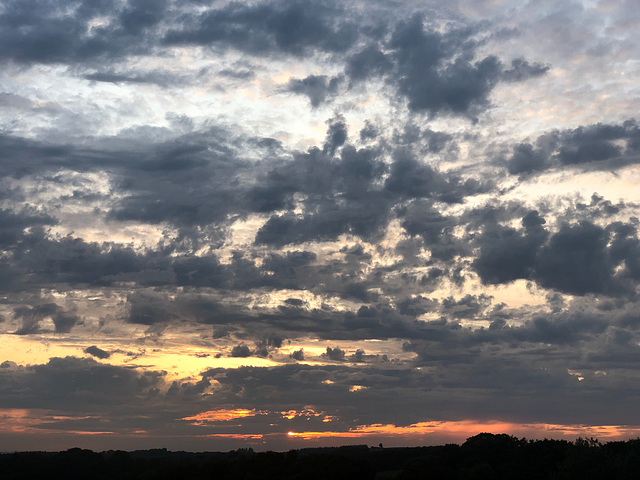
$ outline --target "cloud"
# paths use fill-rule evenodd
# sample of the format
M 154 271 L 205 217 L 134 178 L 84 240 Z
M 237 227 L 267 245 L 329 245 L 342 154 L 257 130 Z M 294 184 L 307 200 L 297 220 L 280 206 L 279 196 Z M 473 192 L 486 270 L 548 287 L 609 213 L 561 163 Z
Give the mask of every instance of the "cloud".
M 601 227 L 586 219 L 574 224 L 562 224 L 556 233 L 552 234 L 542 226 L 546 223 L 537 211 L 531 211 L 522 218 L 523 230 L 489 224 L 476 240 L 480 250 L 472 265 L 484 284 L 508 283 L 518 279 L 535 280 L 540 286 L 575 295 L 585 295 L 591 293 L 618 295 L 630 293 L 628 279 L 635 278 L 636 266 L 635 257 L 637 246 L 636 227 L 615 222 L 605 227 Z M 619 265 L 626 265 L 625 269 L 619 269 Z M 597 208 L 597 201 L 591 205 Z
M 472 264 L 483 282 L 491 284 L 506 283 L 521 278 L 530 278 L 533 271 L 536 267 L 537 253 L 547 239 L 548 233 L 542 226 L 545 222 L 544 218 L 540 217 L 538 211 L 531 211 L 521 220 L 525 231 L 518 231 L 512 228 L 496 226 L 487 228 L 478 239 L 480 247 L 479 254 Z
M 303 79 L 290 79 L 286 86 L 286 90 L 294 93 L 304 95 L 308 97 L 312 107 L 317 107 L 331 97 L 336 95 L 341 81 L 341 77 L 334 77 L 330 78 L 325 75 L 311 75 Z
M 394 65 L 387 55 L 380 51 L 376 45 L 370 44 L 359 52 L 354 54 L 347 58 L 347 64 L 345 68 L 346 75 L 353 81 L 364 81 L 372 77 L 384 75 L 392 71 Z
M 332 347 L 327 347 L 326 351 L 323 355 L 327 357 L 329 359 L 335 361 L 344 361 L 345 359 L 346 352 L 338 347 L 330 348 Z
M 140 373 L 132 369 L 99 363 L 89 358 L 64 357 L 66 358 L 52 358 L 45 364 L 22 367 L 16 371 L 4 371 L 0 379 L 1 404 L 2 408 L 33 408 L 56 409 L 63 411 L 88 412 L 103 411 L 106 405 L 118 406 L 138 404 L 143 397 L 147 399 L 152 398 L 156 390 L 163 382 L 163 374 L 154 372 Z
M 184 19 L 180 27 L 169 30 L 162 41 L 169 45 L 183 44 L 216 45 L 233 48 L 252 54 L 283 52 L 298 56 L 302 55 L 310 49 L 316 49 L 327 52 L 343 52 L 353 44 L 357 35 L 357 27 L 346 21 L 340 21 L 339 11 L 323 2 L 310 5 L 297 2 L 266 2 L 254 4 L 246 4 L 232 3 L 220 8 L 193 14 Z
M 442 311 L 454 318 L 477 318 L 484 310 L 490 306 L 491 302 L 491 297 L 484 294 L 478 296 L 469 294 L 456 301 L 453 297 L 449 297 L 442 300 Z
M 511 61 L 511 69 L 503 71 L 503 79 L 506 81 L 522 81 L 544 75 L 550 70 L 550 66 L 539 63 L 535 63 L 531 64 L 523 58 L 519 58 Z
M 137 84 L 155 84 L 163 87 L 167 87 L 179 83 L 183 85 L 189 81 L 184 77 L 169 74 L 162 71 L 138 72 L 127 72 L 119 73 L 112 71 L 96 71 L 98 72 L 84 74 L 82 77 L 87 80 L 97 82 L 120 84 L 132 83 Z
M 607 235 L 605 230 L 588 222 L 583 222 L 576 225 L 565 225 L 549 239 L 549 243 L 539 251 L 536 268 L 536 280 L 544 287 L 557 289 L 567 293 L 582 295 L 589 293 L 614 293 L 623 289 L 613 278 L 614 266 L 609 260 L 607 253 Z
M 49 317 L 54 324 L 55 333 L 69 333 L 72 328 L 80 321 L 79 317 L 66 311 L 54 303 L 46 303 L 32 307 L 18 307 L 14 309 L 14 318 L 22 320 L 22 326 L 14 333 L 17 335 L 26 335 L 40 332 L 40 322 Z
M 541 171 L 551 168 L 562 168 L 578 166 L 601 169 L 618 169 L 631 164 L 637 164 L 640 158 L 640 129 L 634 119 L 630 119 L 620 124 L 598 124 L 582 126 L 572 129 L 547 133 L 537 138 L 535 147 L 527 142 L 516 145 L 513 149 L 513 154 L 506 165 L 510 174 L 530 173 L 536 171 Z
M 400 152 L 391 167 L 389 176 L 385 182 L 385 187 L 390 191 L 395 194 L 405 195 L 409 197 L 426 198 L 439 196 L 437 194 L 446 194 L 449 190 L 449 185 L 446 178 L 427 164 L 421 163 L 408 154 Z
M 20 63 L 61 63 L 92 62 L 99 58 L 112 58 L 144 51 L 148 48 L 143 35 L 147 29 L 153 27 L 163 19 L 166 2 L 152 2 L 138 0 L 127 2 L 122 9 L 110 2 L 94 2 L 90 5 L 80 2 L 72 2 L 62 7 L 53 3 L 41 0 L 29 0 L 24 2 L 14 2 L 7 5 L 0 14 L 0 24 L 2 28 L 0 39 L 0 59 L 14 61 Z M 108 24 L 92 28 L 91 22 L 106 17 L 112 19 Z
M 510 174 L 530 173 L 534 171 L 540 171 L 545 169 L 547 159 L 543 153 L 535 150 L 531 144 L 527 143 L 523 143 L 513 147 L 513 154 L 508 162 L 508 170 Z
M 240 343 L 232 348 L 231 353 L 231 357 L 248 357 L 252 355 L 252 353 L 250 349 L 246 344 L 242 343 Z
M 536 63 L 531 65 L 524 59 L 513 60 L 511 70 L 505 70 L 502 63 L 496 56 L 490 55 L 477 61 L 473 61 L 476 45 L 469 38 L 469 31 L 451 30 L 444 33 L 425 30 L 424 19 L 416 14 L 411 20 L 398 22 L 386 47 L 391 51 L 385 55 L 373 43 L 348 59 L 345 71 L 352 81 L 361 81 L 374 76 L 385 76 L 397 86 L 398 94 L 407 99 L 409 109 L 414 112 L 426 112 L 432 117 L 438 114 L 464 115 L 473 118 L 489 106 L 489 94 L 500 81 L 520 81 L 545 74 L 549 67 Z
M 302 349 L 294 351 L 290 354 L 290 355 L 292 359 L 299 361 L 303 361 L 304 359 L 304 350 Z
M 106 359 L 110 357 L 112 354 L 94 345 L 88 347 L 84 349 L 84 352 L 89 354 L 100 359 Z

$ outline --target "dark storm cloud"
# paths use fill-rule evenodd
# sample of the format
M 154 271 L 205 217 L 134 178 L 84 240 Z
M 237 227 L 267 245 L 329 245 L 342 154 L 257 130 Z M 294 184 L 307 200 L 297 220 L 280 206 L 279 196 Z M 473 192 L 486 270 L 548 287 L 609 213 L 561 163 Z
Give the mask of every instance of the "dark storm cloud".
M 360 141 L 363 142 L 375 139 L 379 133 L 375 125 L 368 120 L 366 120 L 365 125 L 362 129 L 359 134 Z
M 316 49 L 327 52 L 344 52 L 353 44 L 357 37 L 357 27 L 349 22 L 341 19 L 341 10 L 325 2 L 315 2 L 311 4 L 304 4 L 300 2 L 284 2 L 276 1 L 254 4 L 230 3 L 219 9 L 211 9 L 182 18 L 180 27 L 169 30 L 162 41 L 169 45 L 191 44 L 206 45 L 218 45 L 222 47 L 230 47 L 254 54 L 274 52 L 284 52 L 295 55 L 302 55 L 310 49 Z
M 478 239 L 481 245 L 480 252 L 472 264 L 482 281 L 489 284 L 506 283 L 521 278 L 529 278 L 535 266 L 538 251 L 547 238 L 548 233 L 542 226 L 546 221 L 538 215 L 538 211 L 532 211 L 521 220 L 525 231 L 518 231 L 512 228 L 497 226 L 486 229 Z
M 162 19 L 164 15 L 164 11 L 167 5 L 167 1 L 163 0 L 129 0 L 128 4 L 120 14 L 119 19 L 123 30 L 129 35 L 139 35 L 142 31 L 159 23 Z
M 420 235 L 424 240 L 426 245 L 430 246 L 442 242 L 444 238 L 451 239 L 449 232 L 458 224 L 455 218 L 444 216 L 439 209 L 435 208 L 431 202 L 418 200 L 411 203 L 406 209 L 401 211 L 399 214 L 403 219 L 402 224 L 403 228 L 411 235 Z
M 496 57 L 490 56 L 472 64 L 468 52 L 444 67 L 443 60 L 451 54 L 447 39 L 436 33 L 425 32 L 421 18 L 415 16 L 411 21 L 399 24 L 392 35 L 390 46 L 395 49 L 395 55 L 398 67 L 398 77 L 399 92 L 407 98 L 409 107 L 413 112 L 425 111 L 433 115 L 442 112 L 451 112 L 457 114 L 471 114 L 477 108 L 484 108 L 488 102 L 488 95 L 500 78 L 502 67 L 500 62 Z M 463 43 L 463 39 L 451 38 L 456 42 Z
M 15 267 L 28 275 L 26 281 L 37 284 L 42 281 L 56 283 L 107 285 L 112 283 L 118 275 L 135 273 L 144 271 L 148 265 L 153 269 L 155 259 L 139 255 L 130 248 L 117 245 L 86 242 L 80 238 L 66 237 L 58 239 L 51 239 L 32 234 L 16 248 L 14 257 Z
M 513 60 L 510 69 L 506 69 L 497 57 L 490 55 L 474 62 L 477 44 L 471 38 L 473 33 L 471 29 L 452 30 L 444 32 L 427 30 L 423 17 L 417 15 L 407 21 L 402 21 L 396 24 L 388 41 L 381 45 L 372 43 L 347 58 L 345 72 L 353 84 L 378 77 L 395 86 L 400 97 L 407 100 L 409 109 L 414 112 L 424 112 L 432 116 L 439 114 L 465 115 L 473 118 L 489 106 L 489 94 L 500 81 L 515 82 L 545 74 L 550 67 L 535 63 L 531 64 L 523 58 Z M 383 54 L 381 47 L 388 52 Z
M 640 162 L 640 128 L 634 119 L 630 119 L 620 124 L 600 124 L 581 126 L 576 129 L 550 132 L 538 137 L 535 146 L 528 143 L 522 143 L 513 147 L 513 153 L 507 164 L 508 171 L 512 174 L 530 173 L 556 167 L 582 166 L 586 168 L 609 169 L 615 169 Z
M 315 253 L 306 251 L 301 251 L 293 252 L 289 251 L 284 254 L 277 254 L 273 253 L 268 255 L 263 261 L 263 265 L 262 266 L 265 271 L 272 272 L 277 278 L 288 279 L 294 279 L 296 275 L 296 270 L 301 267 L 305 267 L 315 261 L 317 257 Z
M 106 57 L 111 58 L 129 54 L 143 53 L 149 51 L 150 47 L 144 36 L 146 30 L 158 24 L 164 16 L 166 3 L 162 1 L 132 0 L 121 6 L 111 1 L 85 2 L 67 2 L 63 5 L 46 0 L 9 1 L 0 13 L 0 59 L 14 61 L 20 63 L 58 63 L 93 62 L 97 59 Z M 105 25 L 91 25 L 91 20 L 113 16 L 113 21 Z
M 590 220 L 594 221 L 600 218 L 609 218 L 614 215 L 618 214 L 628 209 L 631 205 L 626 204 L 623 200 L 620 200 L 615 204 L 596 193 L 592 194 L 589 204 L 577 202 L 575 212 L 568 213 L 568 215 L 583 216 Z
M 393 64 L 389 57 L 380 51 L 376 45 L 369 45 L 363 50 L 348 57 L 345 72 L 348 77 L 353 81 L 363 81 L 372 77 L 381 76 L 391 71 L 393 67 Z
M 286 90 L 290 92 L 307 96 L 312 107 L 317 107 L 338 93 L 338 88 L 342 80 L 341 77 L 328 77 L 325 75 L 311 75 L 303 79 L 291 79 L 286 85 Z
M 74 314 L 68 312 L 54 303 L 47 303 L 31 307 L 18 307 L 14 309 L 14 318 L 22 320 L 22 325 L 18 330 L 14 332 L 17 335 L 26 335 L 40 332 L 40 322 L 49 317 L 54 324 L 55 333 L 69 333 L 73 327 L 80 321 L 80 318 Z
M 13 212 L 8 210 L 0 209 L 0 248 L 8 248 L 14 246 L 21 240 L 25 239 L 29 234 L 27 229 L 36 229 L 44 227 L 46 225 L 53 225 L 57 223 L 57 220 L 41 212 L 28 208 L 18 212 Z
M 494 133 L 511 137 L 497 122 L 479 130 L 471 123 L 490 107 L 496 87 L 505 82 L 537 82 L 551 67 L 531 59 L 496 58 L 485 41 L 494 25 L 442 21 L 437 12 L 409 18 L 400 8 L 383 17 L 377 7 L 323 1 L 189 2 L 141 0 L 81 2 L 10 1 L 0 8 L 0 57 L 12 82 L 28 77 L 32 64 L 39 80 L 50 70 L 79 78 L 85 87 L 105 87 L 116 96 L 92 103 L 98 112 L 106 101 L 117 110 L 103 118 L 76 115 L 87 135 L 65 125 L 62 108 L 82 108 L 56 90 L 60 106 L 41 107 L 48 96 L 34 84 L 18 93 L 0 93 L 0 103 L 10 114 L 0 135 L 0 300 L 2 329 L 22 337 L 15 342 L 73 342 L 85 358 L 53 358 L 45 365 L 0 364 L 0 408 L 50 410 L 59 417 L 36 428 L 151 432 L 145 439 L 195 434 L 276 432 L 328 429 L 345 430 L 364 424 L 408 425 L 417 421 L 485 419 L 523 422 L 628 424 L 636 415 L 640 392 L 633 382 L 639 363 L 640 317 L 636 292 L 640 274 L 637 205 L 594 195 L 587 201 L 547 196 L 532 204 L 507 200 L 517 195 L 518 182 L 550 169 L 604 169 L 639 163 L 640 129 L 635 121 L 587 125 L 494 146 Z M 242 120 L 220 111 L 221 127 L 203 109 L 192 119 L 176 112 L 103 138 L 94 127 L 117 128 L 119 117 L 162 105 L 133 105 L 145 85 L 162 94 L 201 82 L 218 90 L 250 84 L 265 98 L 309 100 L 312 121 L 329 104 L 337 108 L 313 146 L 297 151 L 286 145 L 306 142 L 304 130 L 271 132 L 283 141 L 242 132 L 279 127 L 267 118 Z M 196 377 L 165 384 L 165 372 L 149 372 L 141 349 L 127 368 L 108 365 L 122 357 L 78 337 L 94 332 L 114 337 L 106 343 L 148 341 L 160 350 L 175 341 L 196 341 L 200 361 L 244 363 L 248 357 L 268 358 L 280 367 L 209 368 Z M 259 411 L 240 421 L 195 425 L 185 418 L 221 408 Z M 511 306 L 498 300 L 523 287 L 540 296 L 536 287 L 547 289 L 547 304 Z M 287 83 L 273 86 L 273 76 L 295 59 L 301 67 Z M 170 62 L 196 57 L 212 66 L 181 72 Z M 171 96 L 177 108 L 192 108 L 187 88 Z M 283 418 L 284 412 L 314 408 L 318 416 Z M 45 108 L 52 109 L 46 123 L 27 114 Z M 146 338 L 122 339 L 123 332 L 136 332 Z M 226 63 L 223 71 L 214 65 L 222 54 Z M 350 122 L 362 123 L 361 131 L 349 131 Z M 143 67 L 161 59 L 162 68 Z M 511 290 L 499 287 L 520 280 Z
M 562 165 L 567 165 L 616 160 L 621 156 L 624 163 L 626 157 L 636 156 L 635 163 L 640 159 L 636 158 L 640 152 L 640 128 L 634 120 L 629 120 L 620 125 L 608 125 L 598 124 L 579 128 L 563 133 L 557 157 Z M 624 142 L 624 147 L 614 144 L 616 140 Z
M 347 207 L 333 204 L 321 205 L 315 213 L 301 216 L 290 214 L 272 216 L 258 232 L 255 243 L 277 246 L 315 241 L 329 241 L 337 239 L 340 235 L 350 233 L 366 239 L 382 234 L 382 230 L 386 223 L 388 212 L 388 203 L 378 195 L 371 195 L 370 197 L 352 201 Z
M 517 279 L 535 280 L 540 286 L 575 295 L 585 295 L 591 293 L 614 295 L 630 294 L 632 290 L 631 282 L 636 281 L 638 269 L 637 257 L 638 253 L 637 225 L 633 223 L 614 222 L 604 227 L 598 226 L 587 218 L 600 216 L 600 202 L 606 210 L 608 204 L 595 194 L 591 206 L 577 204 L 591 211 L 589 216 L 575 223 L 563 223 L 553 235 L 544 227 L 545 221 L 537 211 L 531 211 L 522 218 L 523 229 L 502 226 L 492 220 L 486 224 L 482 234 L 475 238 L 480 250 L 472 265 L 484 284 L 508 283 Z
M 5 177 L 22 178 L 27 175 L 44 175 L 50 172 L 57 172 L 62 168 L 80 172 L 105 172 L 111 174 L 115 189 L 125 195 L 109 213 L 112 218 L 123 220 L 137 220 L 155 223 L 169 221 L 187 227 L 196 224 L 206 224 L 225 218 L 231 206 L 237 204 L 234 184 L 238 174 L 249 167 L 249 163 L 239 158 L 237 151 L 244 140 L 234 140 L 227 131 L 213 128 L 207 131 L 185 135 L 163 143 L 149 143 L 142 140 L 133 141 L 120 138 L 105 139 L 102 144 L 87 148 L 42 143 L 17 137 L 3 136 L 1 140 L 3 163 L 0 171 Z M 253 146 L 259 152 L 264 148 L 254 142 Z
M 377 185 L 386 168 L 379 149 L 369 148 L 357 149 L 348 142 L 348 132 L 343 118 L 339 115 L 329 121 L 326 140 L 322 149 L 314 147 L 303 153 L 296 153 L 293 160 L 270 172 L 262 188 L 264 192 L 281 192 L 270 202 L 276 205 L 285 205 L 292 192 L 299 192 L 307 195 L 304 201 L 305 213 L 299 214 L 290 212 L 272 216 L 259 231 L 256 237 L 257 244 L 282 245 L 317 240 L 333 240 L 342 234 L 349 233 L 366 238 L 379 234 L 386 225 L 393 199 Z
M 398 310 L 401 314 L 410 316 L 417 317 L 425 313 L 437 310 L 439 303 L 437 300 L 428 298 L 421 296 L 417 296 L 415 297 L 405 299 L 398 303 Z
M 393 193 L 410 197 L 435 197 L 449 191 L 449 185 L 446 178 L 440 173 L 427 164 L 420 162 L 407 153 L 398 152 L 397 156 L 390 169 L 390 174 L 385 183 L 386 188 Z
M 607 249 L 608 235 L 604 229 L 588 222 L 583 222 L 577 225 L 563 225 L 558 232 L 550 238 L 549 243 L 539 251 L 537 261 L 535 278 L 543 287 L 554 288 L 567 293 L 582 295 L 589 293 L 610 293 L 614 294 L 624 289 L 613 277 L 615 264 L 610 260 Z
M 172 320 L 177 318 L 176 314 L 172 311 L 172 304 L 168 298 L 161 294 L 151 295 L 141 291 L 135 291 L 127 297 L 128 313 L 126 321 L 130 323 L 152 326 L 156 324 L 167 323 Z
M 394 161 L 390 167 L 390 172 L 385 181 L 385 189 L 402 198 L 432 198 L 448 203 L 462 203 L 465 197 L 487 192 L 493 189 L 492 181 L 481 181 L 471 178 L 465 180 L 453 174 L 443 174 L 427 163 L 419 160 L 407 150 L 400 148 L 394 152 Z
M 540 171 L 546 168 L 547 159 L 543 152 L 534 149 L 532 145 L 528 143 L 523 143 L 513 147 L 513 154 L 508 162 L 508 169 L 509 173 L 513 174 L 530 173 L 534 171 Z
M 81 412 L 94 411 L 103 412 L 111 405 L 121 407 L 125 405 L 132 406 L 140 402 L 135 398 L 152 398 L 157 392 L 157 388 L 163 386 L 163 374 L 156 372 L 140 373 L 133 369 L 99 363 L 89 358 L 64 357 L 66 358 L 51 358 L 47 364 L 29 366 L 16 369 L 0 370 L 0 403 L 3 408 L 39 408 Z

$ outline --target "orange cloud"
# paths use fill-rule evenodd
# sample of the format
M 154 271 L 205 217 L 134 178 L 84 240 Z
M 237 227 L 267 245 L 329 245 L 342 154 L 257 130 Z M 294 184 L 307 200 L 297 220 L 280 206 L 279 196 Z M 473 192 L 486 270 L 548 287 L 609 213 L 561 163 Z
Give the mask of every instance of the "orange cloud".
M 254 410 L 242 409 L 219 409 L 203 412 L 202 412 L 194 416 L 181 418 L 183 420 L 188 421 L 195 425 L 203 426 L 215 422 L 229 421 L 236 419 L 250 417 L 264 414 L 265 412 L 253 409 Z
M 293 410 L 284 411 L 280 412 L 283 418 L 291 420 L 297 417 L 316 417 L 323 416 L 323 412 L 318 412 L 314 410 L 311 406 L 307 406 L 302 410 Z

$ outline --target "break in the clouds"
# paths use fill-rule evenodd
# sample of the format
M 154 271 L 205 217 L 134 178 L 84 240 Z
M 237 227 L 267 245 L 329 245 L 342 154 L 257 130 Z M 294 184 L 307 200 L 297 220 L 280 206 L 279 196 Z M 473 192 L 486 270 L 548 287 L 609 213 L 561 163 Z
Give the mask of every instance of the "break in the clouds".
M 196 450 L 252 447 L 281 449 L 326 443 L 417 444 L 462 439 L 488 427 L 539 436 L 577 432 L 636 432 L 639 370 L 640 182 L 639 73 L 635 59 L 640 11 L 633 3 L 603 1 L 566 4 L 463 2 L 212 2 L 141 1 L 59 2 L 33 0 L 5 2 L 0 8 L 0 326 L 3 347 L 0 351 L 0 450 L 55 449 L 79 444 L 97 449 L 167 447 Z

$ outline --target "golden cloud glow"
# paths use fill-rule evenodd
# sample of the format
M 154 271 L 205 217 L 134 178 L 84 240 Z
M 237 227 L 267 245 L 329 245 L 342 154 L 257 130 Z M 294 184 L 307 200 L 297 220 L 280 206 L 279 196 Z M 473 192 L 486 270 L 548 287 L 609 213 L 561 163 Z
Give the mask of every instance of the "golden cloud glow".
M 314 410 L 311 406 L 305 406 L 304 410 L 294 410 L 284 411 L 280 412 L 283 418 L 291 420 L 297 417 L 308 417 L 306 418 L 315 417 L 323 416 L 323 412 L 318 412 Z
M 195 425 L 204 426 L 211 423 L 227 421 L 264 414 L 265 412 L 256 410 L 240 409 L 219 409 L 217 410 L 213 410 L 200 413 L 194 416 L 181 418 L 183 420 L 188 421 Z

